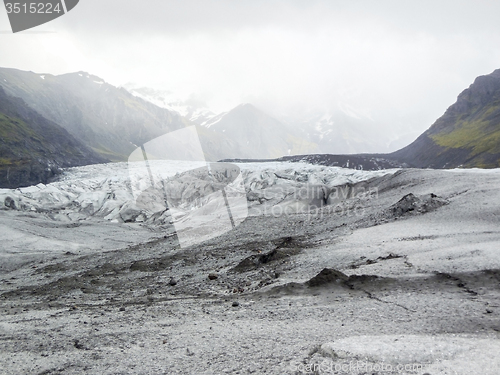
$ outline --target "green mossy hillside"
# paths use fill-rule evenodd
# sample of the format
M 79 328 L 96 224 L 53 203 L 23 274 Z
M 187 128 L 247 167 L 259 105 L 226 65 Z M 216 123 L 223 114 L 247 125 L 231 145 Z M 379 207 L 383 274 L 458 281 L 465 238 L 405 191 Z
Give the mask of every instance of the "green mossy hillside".
M 449 107 L 445 114 L 440 118 L 424 133 L 411 144 L 403 149 L 391 154 L 391 156 L 418 168 L 455 168 L 459 167 L 496 168 L 500 167 L 500 69 L 488 75 L 478 77 L 473 84 L 459 95 L 456 103 Z

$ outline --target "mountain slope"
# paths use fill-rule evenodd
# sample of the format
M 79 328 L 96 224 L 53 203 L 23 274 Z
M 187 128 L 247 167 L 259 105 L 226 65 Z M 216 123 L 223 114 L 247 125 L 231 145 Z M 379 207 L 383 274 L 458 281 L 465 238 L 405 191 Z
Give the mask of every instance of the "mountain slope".
M 237 143 L 239 147 L 235 155 L 227 155 L 226 158 L 274 158 L 292 154 L 302 154 L 313 152 L 318 146 L 292 133 L 289 128 L 282 123 L 250 104 L 241 104 L 229 112 L 216 116 L 211 120 L 204 124 L 204 126 L 215 132 L 222 134 Z
M 387 128 L 387 124 L 382 121 L 373 119 L 369 115 L 361 113 L 356 113 L 356 110 L 340 102 L 327 111 L 323 110 L 311 110 L 304 113 L 299 112 L 292 115 L 282 116 L 281 120 L 299 133 L 307 140 L 318 145 L 316 152 L 321 153 L 346 154 L 354 154 L 362 152 L 374 153 L 375 152 L 388 152 L 398 149 L 398 147 L 391 148 L 394 144 L 399 142 L 398 136 L 386 131 L 379 131 L 383 128 Z M 401 146 L 407 144 L 402 142 Z M 402 129 L 398 130 L 403 133 Z
M 489 75 L 478 77 L 471 86 L 459 95 L 456 103 L 449 107 L 445 114 L 440 118 L 424 133 L 408 146 L 389 155 L 391 158 L 406 162 L 412 166 L 422 168 L 443 168 L 470 167 L 491 168 L 500 167 L 500 68 Z
M 206 107 L 206 104 L 201 100 L 196 99 L 195 95 L 191 95 L 189 98 L 184 100 L 177 97 L 170 91 L 153 89 L 148 87 L 141 87 L 131 83 L 123 85 L 125 89 L 135 96 L 152 103 L 159 107 L 167 109 L 178 113 L 190 121 L 198 125 L 202 125 L 207 121 L 216 115 L 216 114 Z
M 46 182 L 58 172 L 60 167 L 77 166 L 107 161 L 89 149 L 58 125 L 48 120 L 27 106 L 25 102 L 21 99 L 8 96 L 0 85 L 0 188 L 13 188 Z
M 22 98 L 31 107 L 48 119 L 60 125 L 104 157 L 117 161 L 126 160 L 129 154 L 139 145 L 168 132 L 185 127 L 189 122 L 177 113 L 161 108 L 134 96 L 124 89 L 115 87 L 94 76 L 84 72 L 74 73 L 57 76 L 22 71 L 14 69 L 0 68 L 0 82 L 8 94 Z

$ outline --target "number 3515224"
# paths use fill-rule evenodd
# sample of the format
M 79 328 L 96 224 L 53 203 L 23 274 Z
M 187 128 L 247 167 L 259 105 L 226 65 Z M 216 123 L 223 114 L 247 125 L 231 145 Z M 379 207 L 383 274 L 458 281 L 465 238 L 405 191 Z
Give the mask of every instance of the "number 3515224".
M 21 13 L 28 14 L 28 13 L 35 14 L 46 13 L 48 14 L 65 12 L 61 7 L 59 2 L 55 6 L 50 3 L 33 3 L 5 3 L 6 8 L 8 14 L 12 13 L 17 14 Z

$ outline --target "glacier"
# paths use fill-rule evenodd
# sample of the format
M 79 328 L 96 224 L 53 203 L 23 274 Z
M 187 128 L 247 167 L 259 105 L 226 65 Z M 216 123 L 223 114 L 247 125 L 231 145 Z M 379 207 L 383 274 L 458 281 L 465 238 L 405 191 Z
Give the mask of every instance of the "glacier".
M 138 207 L 135 200 L 129 174 L 129 163 L 107 163 L 66 169 L 58 180 L 47 185 L 41 184 L 24 188 L 12 189 L 0 189 L 0 210 L 15 210 L 42 214 L 56 221 L 68 222 L 99 218 L 112 222 L 143 222 L 165 224 L 166 216 L 158 216 L 156 211 Z M 393 173 L 398 170 L 366 171 L 314 165 L 305 163 L 271 162 L 267 163 L 235 163 L 241 170 L 243 182 L 248 197 L 249 215 L 267 214 L 273 206 L 297 200 L 295 193 L 309 186 L 324 186 L 330 189 L 340 185 L 358 182 Z M 194 170 L 205 164 L 197 162 L 167 161 L 162 169 L 173 175 L 186 170 L 186 163 Z

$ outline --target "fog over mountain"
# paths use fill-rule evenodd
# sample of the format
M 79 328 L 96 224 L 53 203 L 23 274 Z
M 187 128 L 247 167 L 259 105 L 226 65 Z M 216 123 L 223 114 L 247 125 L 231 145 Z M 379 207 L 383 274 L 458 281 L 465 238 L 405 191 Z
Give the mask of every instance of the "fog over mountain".
M 179 114 L 156 106 L 149 102 L 135 97 L 125 90 L 106 83 L 103 79 L 85 72 L 76 72 L 55 76 L 48 74 L 39 74 L 13 69 L 0 68 L 0 82 L 8 94 L 21 98 L 32 108 L 59 125 L 107 159 L 114 160 L 126 160 L 131 152 L 139 145 L 163 134 L 185 127 L 189 122 Z
M 500 53 L 494 46 L 500 45 L 500 27 L 495 17 L 500 11 L 498 2 L 439 1 L 403 2 L 388 0 L 379 1 L 270 1 L 210 1 L 190 0 L 183 2 L 151 0 L 146 4 L 135 2 L 85 0 L 67 15 L 27 33 L 17 34 L 14 43 L 11 37 L 0 33 L 1 66 L 56 75 L 81 71 L 90 72 L 117 87 L 133 82 L 138 86 L 171 92 L 183 102 L 194 98 L 215 114 L 229 111 L 242 103 L 250 103 L 282 122 L 315 124 L 329 117 L 349 136 L 349 142 L 336 152 L 391 152 L 409 143 L 426 129 L 474 78 L 497 69 Z M 0 30 L 9 30 L 6 13 L 0 11 Z M 370 134 L 370 141 L 358 141 L 359 133 Z M 346 108 L 362 120 L 344 114 Z
M 471 86 L 459 95 L 457 101 L 432 126 L 409 145 L 393 153 L 355 153 L 359 148 L 377 151 L 377 143 L 390 142 L 388 135 L 380 132 L 374 120 L 367 115 L 361 115 L 344 105 L 336 112 L 303 120 L 279 120 L 249 103 L 241 104 L 227 112 L 216 115 L 199 106 L 200 102 L 169 101 L 168 95 L 144 88 L 129 88 L 130 92 L 107 83 L 103 79 L 85 72 L 79 72 L 56 76 L 0 67 L 0 80 L 4 91 L 4 114 L 8 115 L 0 128 L 2 137 L 0 186 L 16 187 L 45 182 L 58 173 L 60 167 L 96 163 L 106 161 L 126 161 L 134 150 L 166 134 L 192 126 L 196 126 L 196 137 L 203 151 L 202 159 L 209 161 L 241 159 L 304 161 L 317 164 L 367 170 L 401 167 L 437 168 L 464 167 L 494 168 L 499 166 L 500 154 L 498 143 L 500 122 L 498 116 L 500 90 L 499 69 L 488 75 L 478 77 Z M 185 145 L 176 143 L 169 146 L 169 152 L 182 154 Z M 364 129 L 366 121 L 374 123 L 372 127 Z M 38 141 L 31 145 L 24 137 Z M 57 143 L 64 145 L 68 143 L 72 146 L 60 148 Z M 21 113 L 33 113 L 27 117 Z
M 351 154 L 365 152 L 388 152 L 405 146 L 420 134 L 414 130 L 405 128 L 406 123 L 401 123 L 396 133 L 381 132 L 385 122 L 374 120 L 368 113 L 360 112 L 346 104 L 340 102 L 327 111 L 318 109 L 298 112 L 293 109 L 290 113 L 273 115 L 274 110 L 261 103 L 266 110 L 257 109 L 261 112 L 265 112 L 268 117 L 277 120 L 274 125 L 283 133 L 291 133 L 296 139 L 295 143 L 300 142 L 302 146 L 294 146 L 290 144 L 279 156 L 312 152 Z M 202 99 L 192 96 L 184 100 L 176 96 L 174 92 L 136 86 L 130 83 L 123 86 L 132 94 L 161 107 L 178 113 L 195 123 L 202 126 L 208 127 L 224 118 L 224 122 L 232 121 L 226 116 L 234 111 L 239 111 L 241 104 L 232 109 L 217 114 L 210 110 Z M 256 105 L 251 105 L 256 109 Z

